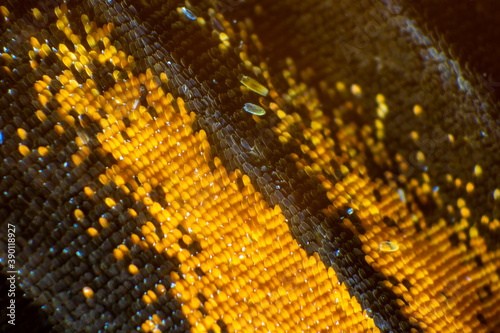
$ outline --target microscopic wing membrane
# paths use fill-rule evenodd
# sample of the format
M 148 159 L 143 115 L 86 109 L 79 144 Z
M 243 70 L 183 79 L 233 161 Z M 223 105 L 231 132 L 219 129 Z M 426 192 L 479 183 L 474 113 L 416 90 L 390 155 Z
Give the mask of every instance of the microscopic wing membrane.
M 479 74 L 479 54 L 470 55 L 471 67 L 454 54 L 453 35 L 424 26 L 433 19 L 416 4 L 394 1 L 281 2 L 237 1 L 37 1 L 2 4 L 1 42 L 0 193 L 2 275 L 6 277 L 2 297 L 2 331 L 95 332 L 99 331 L 194 332 L 302 331 L 307 332 L 490 332 L 498 330 L 498 207 L 499 203 L 497 101 L 493 76 Z

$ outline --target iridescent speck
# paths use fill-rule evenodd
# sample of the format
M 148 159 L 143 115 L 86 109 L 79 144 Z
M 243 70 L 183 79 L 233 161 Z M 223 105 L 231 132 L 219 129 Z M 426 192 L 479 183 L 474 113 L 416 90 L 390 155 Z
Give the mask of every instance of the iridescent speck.
M 393 252 L 398 250 L 399 248 L 398 244 L 396 242 L 388 241 L 383 241 L 379 244 L 379 248 L 381 251 L 388 252 Z
M 181 9 L 186 16 L 187 17 L 191 20 L 196 20 L 197 18 L 197 16 L 193 14 L 190 10 L 184 7 L 181 7 Z
M 266 111 L 261 107 L 257 105 L 250 103 L 246 103 L 244 106 L 245 111 L 246 111 L 252 114 L 259 116 L 265 115 Z
M 268 89 L 261 84 L 259 82 L 252 78 L 247 76 L 243 76 L 240 81 L 240 82 L 244 85 L 249 89 L 263 96 L 267 96 L 268 92 Z

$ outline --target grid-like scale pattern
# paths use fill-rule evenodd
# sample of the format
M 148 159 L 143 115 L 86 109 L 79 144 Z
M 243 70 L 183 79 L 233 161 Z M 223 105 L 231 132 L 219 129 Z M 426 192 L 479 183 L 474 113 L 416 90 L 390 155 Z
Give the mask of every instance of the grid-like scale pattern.
M 17 324 L 11 327 L 3 311 L 1 329 L 22 331 L 87 332 L 107 331 L 180 332 L 494 332 L 500 325 L 498 214 L 500 191 L 496 162 L 498 158 L 497 102 L 488 85 L 451 56 L 443 41 L 417 26 L 412 9 L 398 2 L 306 2 L 293 0 L 269 4 L 256 2 L 192 2 L 46 1 L 17 6 L 11 2 L 1 6 L 0 107 L 0 193 L 2 276 L 8 277 L 6 225 L 16 227 Z M 10 300 L 2 293 L 2 311 Z

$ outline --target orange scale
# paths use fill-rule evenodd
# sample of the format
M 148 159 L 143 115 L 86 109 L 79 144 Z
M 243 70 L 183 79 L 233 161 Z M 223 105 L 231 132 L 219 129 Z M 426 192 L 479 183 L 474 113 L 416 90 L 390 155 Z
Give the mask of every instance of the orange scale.
M 146 206 L 150 206 L 153 205 L 154 201 L 149 197 L 145 197 L 143 200 L 143 202 Z
M 191 253 L 187 250 L 184 249 L 180 249 L 180 251 L 178 255 L 177 256 L 180 262 L 182 263 L 184 262 L 191 257 Z
M 145 237 L 146 242 L 150 245 L 152 246 L 156 245 L 156 243 L 160 240 L 156 238 L 153 236 L 159 237 L 152 233 L 146 236 Z

